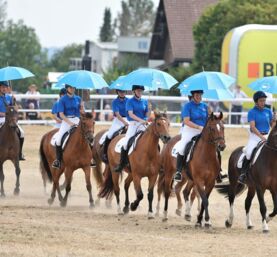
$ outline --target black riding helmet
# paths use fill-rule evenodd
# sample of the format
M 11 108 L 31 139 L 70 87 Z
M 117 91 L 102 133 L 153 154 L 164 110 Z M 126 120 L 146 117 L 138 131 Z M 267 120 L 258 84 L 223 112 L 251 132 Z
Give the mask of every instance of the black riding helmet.
M 193 94 L 197 93 L 202 94 L 205 92 L 202 90 L 194 90 L 190 91 L 190 92 L 193 97 Z
M 65 95 L 67 93 L 66 88 L 62 88 L 59 93 L 60 97 L 62 95 Z
M 132 87 L 132 91 L 139 89 L 143 90 L 144 91 L 145 90 L 144 86 L 138 85 L 133 85 Z
M 126 90 L 124 90 L 116 89 L 116 93 L 118 94 L 119 93 L 126 93 Z
M 254 102 L 257 103 L 260 98 L 267 98 L 266 94 L 262 91 L 258 91 L 254 93 L 253 98 Z

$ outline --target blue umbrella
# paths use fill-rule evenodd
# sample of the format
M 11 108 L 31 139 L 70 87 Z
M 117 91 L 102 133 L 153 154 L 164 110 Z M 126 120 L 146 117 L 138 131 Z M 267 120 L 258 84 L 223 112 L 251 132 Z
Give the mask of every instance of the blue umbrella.
M 165 89 L 169 89 L 174 85 L 178 83 L 178 81 L 173 77 L 169 74 L 165 72 L 159 70 L 147 68 L 142 68 L 134 71 L 130 73 L 122 78 L 118 78 L 121 80 L 119 82 L 115 81 L 122 90 L 132 90 L 132 86 L 135 85 L 140 85 L 144 86 L 146 90 L 153 91 L 157 90 L 158 88 Z
M 234 97 L 233 93 L 228 89 L 208 89 L 204 90 L 203 98 L 209 99 L 220 100 L 224 100 L 233 99 Z M 185 89 L 181 90 L 183 89 L 180 90 L 181 94 L 186 95 L 190 95 L 190 90 Z
M 248 86 L 255 91 L 262 91 L 275 94 L 277 93 L 277 76 L 268 76 L 270 77 L 266 77 L 260 78 L 256 80 L 250 84 Z
M 228 88 L 233 84 L 234 84 L 236 80 L 232 77 L 224 73 L 218 72 L 206 71 L 202 71 L 204 72 L 201 72 L 191 76 L 185 80 L 180 84 L 178 88 L 182 90 L 183 89 L 189 89 L 189 91 L 194 90 L 205 90 L 203 91 L 210 89 L 214 90 L 215 89 L 224 89 Z
M 54 86 L 57 88 L 62 88 L 66 84 L 70 85 L 79 89 L 101 89 L 105 87 L 108 87 L 108 85 L 104 79 L 98 74 L 90 71 L 82 70 L 77 70 L 75 71 L 71 71 L 64 74 L 59 78 L 57 84 Z
M 119 76 L 117 79 L 110 84 L 109 89 L 117 89 L 122 90 L 123 85 L 123 81 L 125 77 L 126 76 Z
M 0 81 L 14 80 L 21 79 L 22 79 L 35 76 L 35 75 L 26 69 L 20 67 L 8 66 L 4 68 L 1 68 L 0 71 Z

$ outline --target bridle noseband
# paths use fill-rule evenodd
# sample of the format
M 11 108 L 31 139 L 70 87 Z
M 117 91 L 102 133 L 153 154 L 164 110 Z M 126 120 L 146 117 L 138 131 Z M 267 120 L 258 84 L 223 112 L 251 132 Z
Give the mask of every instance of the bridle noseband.
M 82 120 L 82 118 L 80 119 L 81 133 L 82 135 L 85 139 L 89 145 L 91 145 L 93 141 L 94 137 L 93 139 L 93 134 L 91 139 L 91 131 L 89 130 L 86 131 L 87 126 L 86 126 Z

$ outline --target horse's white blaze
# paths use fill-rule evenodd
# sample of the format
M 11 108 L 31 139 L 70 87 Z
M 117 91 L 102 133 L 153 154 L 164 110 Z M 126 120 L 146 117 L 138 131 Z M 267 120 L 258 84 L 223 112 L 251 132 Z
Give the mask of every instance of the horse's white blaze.
M 262 223 L 263 232 L 264 231 L 269 231 L 268 225 L 266 220 L 265 219 Z
M 218 130 L 219 132 L 220 130 L 220 125 L 218 123 L 216 126 Z
M 253 226 L 252 222 L 250 218 L 250 214 L 248 213 L 247 212 L 246 219 L 246 226 L 248 227 L 252 227 Z

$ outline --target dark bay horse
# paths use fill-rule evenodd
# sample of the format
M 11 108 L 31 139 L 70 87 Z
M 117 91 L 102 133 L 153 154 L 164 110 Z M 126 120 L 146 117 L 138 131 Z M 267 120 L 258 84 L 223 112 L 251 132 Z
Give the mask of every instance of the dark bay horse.
M 20 172 L 21 172 L 19 164 L 19 156 L 20 146 L 19 139 L 17 131 L 17 124 L 18 116 L 17 107 L 13 106 L 6 106 L 6 111 L 5 122 L 0 130 L 0 171 L 1 193 L 2 198 L 5 196 L 4 187 L 4 178 L 5 178 L 3 170 L 3 163 L 7 160 L 11 160 L 15 168 L 16 177 L 16 183 L 14 191 L 14 195 L 18 195 L 20 191 Z
M 165 143 L 170 139 L 169 132 L 169 122 L 165 114 L 161 114 L 155 113 L 155 119 L 149 126 L 137 142 L 136 146 L 132 153 L 129 156 L 129 170 L 125 168 L 125 171 L 129 172 L 128 177 L 126 178 L 124 187 L 125 191 L 125 206 L 123 210 L 126 214 L 129 210 L 129 200 L 128 189 L 131 182 L 133 181 L 136 193 L 137 199 L 131 203 L 131 210 L 135 211 L 143 197 L 143 193 L 141 187 L 141 179 L 144 177 L 148 177 L 149 184 L 148 187 L 148 203 L 149 201 L 148 217 L 153 218 L 154 216 L 152 208 L 153 195 L 153 191 L 157 178 L 161 163 L 158 145 L 160 139 Z M 107 167 L 107 174 L 102 188 L 98 194 L 102 197 L 107 197 L 113 192 L 115 193 L 118 209 L 118 214 L 122 213 L 121 211 L 119 193 L 120 195 L 119 180 L 121 174 L 113 171 L 119 162 L 120 154 L 115 152 L 115 145 L 123 136 L 117 136 L 110 144 L 108 150 L 109 165 Z
M 277 122 L 270 133 L 267 141 L 263 147 L 255 163 L 250 167 L 247 182 L 248 189 L 247 196 L 245 200 L 246 220 L 246 225 L 249 230 L 253 227 L 249 213 L 251 206 L 256 191 L 260 206 L 260 210 L 262 217 L 262 228 L 265 233 L 269 231 L 267 222 L 277 214 Z M 233 151 L 229 159 L 228 171 L 230 184 L 218 186 L 218 190 L 219 192 L 228 196 L 230 207 L 230 213 L 228 218 L 225 223 L 226 227 L 231 227 L 233 223 L 234 215 L 233 207 L 235 198 L 235 196 L 243 192 L 246 186 L 242 185 L 237 182 L 240 172 L 240 171 L 237 167 L 237 163 L 242 151 L 243 147 L 239 147 Z M 266 216 L 266 207 L 264 199 L 264 194 L 265 190 L 269 190 L 272 196 L 274 208 L 267 218 Z
M 221 113 L 217 116 L 211 113 L 203 130 L 200 137 L 195 146 L 193 156 L 187 167 L 187 171 L 189 175 L 192 179 L 192 181 L 189 181 L 184 193 L 185 199 L 187 202 L 190 191 L 194 186 L 201 198 L 201 208 L 199 213 L 197 217 L 196 227 L 201 227 L 202 223 L 203 214 L 205 210 L 205 227 L 210 227 L 211 225 L 210 218 L 208 210 L 209 196 L 215 184 L 215 181 L 220 171 L 220 161 L 218 157 L 217 151 L 223 151 L 226 147 L 225 143 L 224 134 L 224 126 L 222 121 L 223 114 Z
M 51 197 L 48 201 L 49 205 L 53 203 L 55 196 L 57 190 L 59 198 L 61 202 L 61 206 L 66 206 L 68 195 L 71 189 L 71 184 L 73 172 L 77 169 L 82 168 L 85 174 L 86 183 L 86 187 L 89 194 L 89 202 L 91 207 L 94 206 L 92 195 L 92 188 L 90 178 L 90 164 L 92 157 L 91 145 L 94 138 L 94 129 L 95 121 L 94 121 L 91 113 L 86 113 L 80 115 L 80 122 L 77 128 L 71 135 L 63 152 L 63 159 L 61 169 L 56 169 L 52 168 L 52 164 L 55 158 L 55 149 L 50 143 L 52 137 L 58 130 L 53 130 L 45 134 L 42 138 L 40 145 L 40 166 L 43 179 L 47 176 L 50 181 L 53 181 L 53 185 Z M 64 197 L 62 195 L 59 186 L 59 179 L 63 171 L 65 176 L 66 193 Z M 94 173 L 98 185 L 102 184 L 103 181 L 102 174 Z
M 177 135 L 169 140 L 167 144 L 165 144 L 162 150 L 161 155 L 162 165 L 159 175 L 157 192 L 158 196 L 158 200 L 156 210 L 156 215 L 159 216 L 160 204 L 161 196 L 163 192 L 165 199 L 163 217 L 163 221 L 166 221 L 168 218 L 168 201 L 170 196 L 172 192 L 173 183 L 173 179 L 176 169 L 176 158 L 172 156 L 172 150 L 175 144 L 181 139 L 181 135 Z M 177 200 L 177 205 L 176 214 L 180 216 L 181 215 L 182 203 L 180 192 L 183 186 L 187 183 L 188 179 L 187 176 L 183 176 L 182 181 L 176 184 L 174 190 Z M 195 190 L 193 190 L 190 200 L 186 202 L 186 205 L 192 206 L 192 204 L 196 196 L 199 197 Z M 188 220 L 188 215 L 190 215 L 190 208 L 187 207 L 185 216 Z M 200 212 L 200 200 L 198 208 Z

